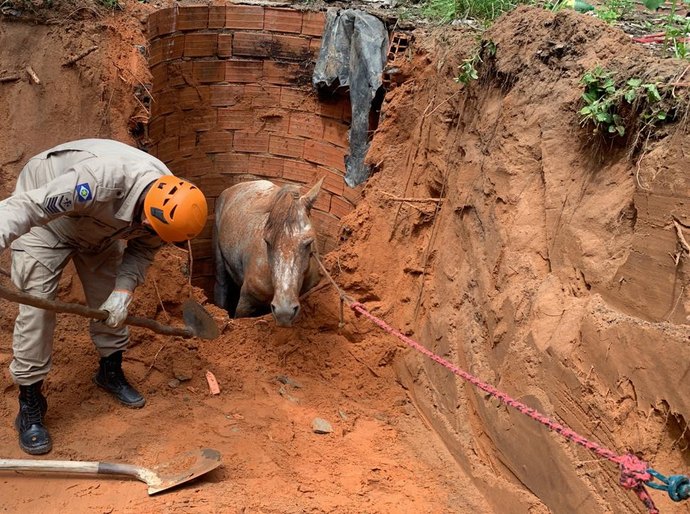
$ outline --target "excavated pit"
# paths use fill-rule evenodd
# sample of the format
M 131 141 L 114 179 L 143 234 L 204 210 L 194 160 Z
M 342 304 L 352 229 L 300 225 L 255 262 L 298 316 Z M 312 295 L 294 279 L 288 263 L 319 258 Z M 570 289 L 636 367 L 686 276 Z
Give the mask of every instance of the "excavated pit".
M 217 197 L 223 190 L 243 180 L 265 178 L 278 184 L 289 183 L 307 186 L 324 176 L 323 188 L 311 213 L 317 231 L 319 251 L 325 253 L 335 248 L 339 240 L 340 219 L 354 208 L 361 194 L 361 187 L 351 188 L 344 184 L 345 157 L 348 152 L 348 132 L 351 115 L 349 96 L 340 94 L 327 99 L 315 94 L 311 79 L 325 23 L 325 12 L 231 4 L 218 6 L 192 5 L 162 9 L 151 14 L 148 21 L 149 60 L 152 76 L 152 114 L 148 129 L 148 148 L 176 174 L 195 182 L 207 194 L 211 212 Z M 194 259 L 194 283 L 209 292 L 214 281 L 211 243 L 212 215 L 204 231 L 192 244 Z
M 523 7 L 503 17 L 483 38 L 495 44 L 495 56 L 485 55 L 477 80 L 465 87 L 456 83 L 458 68 L 476 47 L 475 34 L 461 27 L 414 31 L 414 42 L 396 64 L 400 71 L 386 96 L 368 157 L 378 172 L 350 199 L 341 183 L 347 103 L 315 103 L 302 62 L 313 63 L 320 30 L 307 28 L 320 13 L 237 4 L 180 6 L 153 12 L 153 5 L 128 0 L 122 13 L 49 25 L 1 22 L 0 55 L 7 71 L 23 78 L 0 84 L 1 104 L 0 189 L 6 196 L 25 159 L 51 145 L 89 135 L 136 142 L 128 128 L 149 119 L 132 92 L 151 78 L 139 48 L 149 40 L 154 102 L 148 132 L 150 148 L 178 173 L 197 181 L 211 197 L 235 181 L 257 176 L 306 184 L 328 171 L 334 180 L 319 214 L 338 228 L 322 230 L 325 264 L 340 287 L 378 316 L 448 360 L 617 453 L 636 452 L 663 474 L 686 473 L 690 462 L 688 447 L 687 355 L 690 278 L 675 224 L 688 239 L 688 136 L 682 123 L 663 125 L 636 162 L 613 144 L 598 160 L 578 116 L 584 71 L 598 65 L 655 79 L 683 73 L 687 63 L 653 58 L 623 33 L 589 16 Z M 41 478 L 40 496 L 33 476 L 6 476 L 4 502 L 7 511 L 233 512 L 490 513 L 645 512 L 636 495 L 618 486 L 618 468 L 494 401 L 346 309 L 341 326 L 337 292 L 328 285 L 306 298 L 303 317 L 293 330 L 280 330 L 265 319 L 231 319 L 207 304 L 225 332 L 217 341 L 173 340 L 135 329 L 125 362 L 127 375 L 148 398 L 146 409 L 124 412 L 90 382 L 97 362 L 84 319 L 59 316 L 52 371 L 45 385 L 55 459 L 106 460 L 152 465 L 191 447 L 211 446 L 222 452 L 224 467 L 192 487 L 150 499 L 136 482 Z M 179 324 L 179 303 L 191 295 L 203 301 L 201 292 L 188 286 L 187 253 L 175 248 L 162 251 L 131 306 L 135 314 Z M 17 391 L 7 374 L 16 306 L 0 301 L 0 364 L 5 371 L 1 405 L 0 440 L 8 458 L 22 458 L 13 426 Z M 194 246 L 195 284 L 208 287 L 210 259 L 208 234 Z M 61 280 L 60 298 L 83 303 L 79 282 L 70 269 Z M 663 513 L 688 512 L 655 490 L 651 493 Z M 308 39 L 309 60 L 285 53 L 289 41 L 304 49 Z M 222 394 L 209 396 L 205 371 L 216 374 Z M 314 418 L 328 419 L 332 434 L 313 434 Z M 73 66 L 62 63 L 93 45 L 100 47 Z M 320 143 L 335 152 L 325 163 L 326 152 L 306 152 Z M 28 63 L 43 81 L 39 86 L 25 76 Z M 150 13 L 147 36 L 140 27 Z

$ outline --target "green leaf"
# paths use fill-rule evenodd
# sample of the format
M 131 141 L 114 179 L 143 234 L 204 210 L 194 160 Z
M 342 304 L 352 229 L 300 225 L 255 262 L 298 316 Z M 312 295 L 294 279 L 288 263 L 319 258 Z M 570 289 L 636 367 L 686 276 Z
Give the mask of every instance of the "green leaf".
M 631 104 L 632 104 L 635 99 L 637 95 L 635 90 L 628 90 L 627 92 L 626 90 L 624 97 L 627 102 Z
M 661 112 L 657 113 L 657 118 L 660 120 L 665 120 L 667 116 L 667 113 L 664 111 L 659 111 Z
M 618 125 L 615 127 L 617 131 L 620 136 L 624 136 L 625 132 L 625 127 L 620 125 Z
M 639 87 L 642 83 L 641 79 L 632 78 L 627 81 L 627 85 L 631 87 L 635 88 Z
M 656 10 L 662 5 L 665 3 L 665 0 L 644 0 L 644 3 L 645 7 L 651 10 Z

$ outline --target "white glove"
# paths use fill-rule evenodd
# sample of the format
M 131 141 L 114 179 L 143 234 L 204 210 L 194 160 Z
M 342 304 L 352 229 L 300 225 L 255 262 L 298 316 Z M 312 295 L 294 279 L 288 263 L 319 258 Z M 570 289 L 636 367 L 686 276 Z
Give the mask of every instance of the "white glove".
M 112 328 L 120 328 L 128 315 L 128 307 L 132 300 L 132 292 L 127 290 L 114 290 L 107 299 L 100 307 L 100 309 L 108 312 L 110 316 L 103 322 L 108 326 Z

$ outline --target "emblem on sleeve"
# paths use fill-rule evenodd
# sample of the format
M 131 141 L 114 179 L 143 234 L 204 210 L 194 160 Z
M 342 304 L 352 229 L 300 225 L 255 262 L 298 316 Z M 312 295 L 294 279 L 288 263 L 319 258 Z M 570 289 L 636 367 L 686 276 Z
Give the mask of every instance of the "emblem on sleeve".
M 55 195 L 45 198 L 43 204 L 43 208 L 47 213 L 52 214 L 57 214 L 61 212 L 66 212 L 72 208 L 72 201 L 70 193 L 60 193 L 62 194 Z
M 93 196 L 92 197 L 92 192 L 88 183 L 83 183 L 77 185 L 75 189 L 77 201 L 81 202 L 85 202 L 91 200 Z

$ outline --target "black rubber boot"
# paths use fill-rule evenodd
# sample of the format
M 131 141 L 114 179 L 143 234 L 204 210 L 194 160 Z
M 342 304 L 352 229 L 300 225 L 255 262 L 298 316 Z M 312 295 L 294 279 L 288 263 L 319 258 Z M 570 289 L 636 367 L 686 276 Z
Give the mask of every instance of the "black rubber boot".
M 43 380 L 28 386 L 19 385 L 19 412 L 15 421 L 15 426 L 19 434 L 19 445 L 24 452 L 33 455 L 38 455 L 48 453 L 52 448 L 52 441 L 48 432 L 43 423 L 43 419 L 47 411 L 47 402 L 41 391 Z
M 114 396 L 123 404 L 128 407 L 135 408 L 142 408 L 145 404 L 145 400 L 141 394 L 129 384 L 123 373 L 122 366 L 122 351 L 114 353 L 107 357 L 100 359 L 100 368 L 94 379 L 95 384 L 102 388 Z

